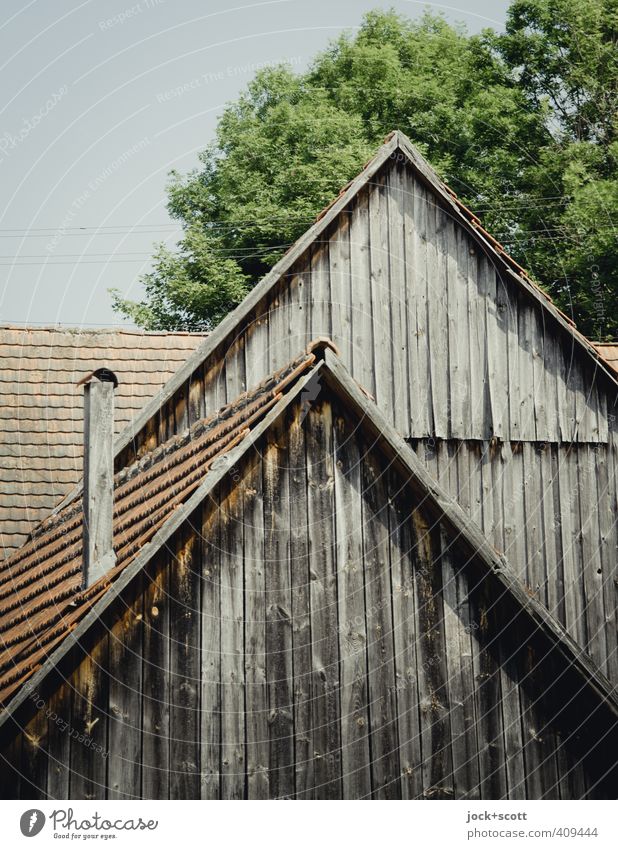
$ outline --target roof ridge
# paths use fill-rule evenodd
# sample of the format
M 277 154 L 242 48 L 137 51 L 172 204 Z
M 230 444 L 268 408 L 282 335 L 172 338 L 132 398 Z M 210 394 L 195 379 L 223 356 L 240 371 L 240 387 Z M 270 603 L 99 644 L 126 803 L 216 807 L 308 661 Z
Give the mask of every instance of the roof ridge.
M 0 324 L 0 332 L 4 330 L 39 332 L 78 334 L 106 334 L 140 336 L 201 336 L 205 337 L 209 335 L 209 331 L 151 331 L 121 327 L 117 328 L 104 326 L 98 327 L 87 327 L 56 325 Z

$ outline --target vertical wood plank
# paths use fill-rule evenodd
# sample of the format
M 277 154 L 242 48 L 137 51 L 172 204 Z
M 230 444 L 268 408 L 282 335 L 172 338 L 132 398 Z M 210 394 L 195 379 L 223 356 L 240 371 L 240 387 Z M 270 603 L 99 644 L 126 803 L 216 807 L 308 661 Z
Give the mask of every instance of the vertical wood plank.
M 391 321 L 391 296 L 389 284 L 390 267 L 389 258 L 389 228 L 387 191 L 384 174 L 377 174 L 369 190 L 370 269 L 371 293 L 371 311 L 373 327 L 375 382 L 376 386 L 375 395 L 377 403 L 383 408 L 392 410 L 393 400 L 393 387 Z
M 141 579 L 137 579 L 136 593 L 109 632 L 109 665 L 108 768 L 108 795 L 109 799 L 139 798 L 141 794 L 141 728 L 142 646 L 143 616 L 141 590 Z
M 439 544 L 436 538 L 439 529 L 432 530 L 426 518 L 417 507 L 413 512 L 414 545 L 416 552 L 415 585 L 415 598 L 417 603 L 419 664 L 417 668 L 420 705 L 421 735 L 423 756 L 423 795 L 427 798 L 453 798 L 453 785 L 448 696 L 446 686 L 445 644 L 442 621 L 441 574 Z
M 401 798 L 401 772 L 399 764 L 396 707 L 395 675 L 389 540 L 390 536 L 386 476 L 377 459 L 368 446 L 362 449 L 361 480 L 363 496 L 363 552 L 365 567 L 365 587 L 367 632 L 368 693 L 369 691 L 373 797 L 378 799 Z
M 480 798 L 480 785 L 476 716 L 472 637 L 474 626 L 471 615 L 467 588 L 464 573 L 458 570 L 456 546 L 450 542 L 445 531 L 441 530 L 442 555 L 441 560 L 444 607 L 445 657 L 448 689 L 450 730 L 452 745 L 453 771 L 453 790 L 455 798 Z M 451 491 L 452 478 L 457 478 L 455 465 L 450 462 L 449 452 L 445 451 L 439 457 L 439 476 L 442 483 Z
M 406 261 L 404 243 L 404 218 L 405 212 L 403 167 L 396 163 L 387 174 L 388 199 L 389 275 L 391 342 L 393 402 L 393 420 L 396 428 L 403 436 L 408 435 L 410 426 L 409 411 L 409 383 L 407 365 L 409 339 L 407 333 L 407 316 Z
M 402 799 L 418 799 L 423 797 L 423 771 L 419 707 L 419 695 L 417 683 L 417 665 L 419 661 L 417 654 L 417 629 L 414 578 L 414 563 L 415 553 L 412 537 L 409 494 L 403 490 L 396 474 L 391 470 L 388 477 L 391 577 L 393 600 L 393 621 L 397 728 Z
M 335 417 L 335 457 L 334 472 L 336 563 L 338 608 L 338 623 L 341 688 L 341 734 L 343 799 L 371 799 L 371 788 L 367 678 L 367 639 L 364 595 L 360 464 L 361 460 L 356 436 L 347 429 L 343 412 Z
M 200 678 L 201 691 L 200 714 L 200 795 L 202 799 L 214 800 L 221 798 L 221 736 L 222 732 L 221 709 L 221 587 L 220 558 L 221 538 L 220 517 L 216 505 L 221 504 L 221 492 L 218 487 L 213 494 L 211 502 L 205 505 L 202 518 L 201 565 L 201 605 Z
M 452 222 L 439 205 L 434 195 L 428 192 L 427 197 L 427 299 L 428 311 L 427 340 L 431 387 L 431 400 L 433 408 L 434 436 L 438 438 L 448 438 L 450 431 L 449 381 L 444 379 L 449 371 L 449 338 L 450 334 L 447 295 L 448 281 L 457 270 L 451 260 L 449 269 L 449 224 L 452 229 Z
M 469 356 L 466 368 L 469 383 L 468 387 L 464 387 L 464 397 L 469 405 L 469 418 L 467 426 L 471 428 L 472 435 L 477 439 L 486 438 L 488 433 L 487 411 L 486 407 L 487 365 L 485 329 L 485 293 L 482 287 L 486 282 L 481 277 L 480 263 L 475 245 L 463 231 L 459 243 L 460 264 L 462 268 L 467 267 L 466 281 L 467 287 L 467 327 L 468 339 L 466 345 Z M 498 328 L 493 328 L 493 335 L 499 333 Z M 467 265 L 463 266 L 465 258 Z
M 307 483 L 304 423 L 307 410 L 301 405 L 300 410 L 294 409 L 289 426 L 289 491 L 290 525 L 291 591 L 292 603 L 294 692 L 294 750 L 296 799 L 310 799 L 314 793 L 312 705 L 313 694 L 312 685 L 311 584 L 312 578 L 309 566 Z
M 199 584 L 200 555 L 198 537 L 190 519 L 178 534 L 171 547 L 175 558 L 170 574 L 170 732 L 170 798 L 175 799 L 194 799 L 200 796 L 199 735 L 200 625 Z
M 428 328 L 428 272 L 429 268 L 427 242 L 427 206 L 426 189 L 413 179 L 410 169 L 406 169 L 405 216 L 406 286 L 409 323 L 408 328 L 408 370 L 410 385 L 411 436 L 426 437 L 433 433 L 433 425 Z
M 312 338 L 323 336 L 331 337 L 331 307 L 329 263 L 329 244 L 325 235 L 314 242 L 311 249 L 310 319 L 312 331 Z
M 261 460 L 258 453 L 253 453 L 248 459 L 243 481 L 244 566 L 245 572 L 245 627 L 246 735 L 247 794 L 249 799 L 269 799 L 269 719 L 266 673 L 266 653 L 264 547 L 264 525 Z
M 263 462 L 264 552 L 266 620 L 266 660 L 270 734 L 269 771 L 270 793 L 273 798 L 292 798 L 295 792 L 294 755 L 292 641 L 291 582 L 289 553 L 288 484 L 288 454 L 281 427 L 277 425 L 268 433 Z
M 169 795 L 169 740 L 171 736 L 169 722 L 169 576 L 171 567 L 168 556 L 164 556 L 161 564 L 153 576 L 145 579 L 148 583 L 144 596 L 144 615 L 142 686 L 142 762 L 141 777 L 142 799 L 167 799 Z
M 71 715 L 70 776 L 69 790 L 71 799 L 102 799 L 106 798 L 107 762 L 104 754 L 108 752 L 107 743 L 108 684 L 107 666 L 108 658 L 108 639 L 106 635 L 100 636 L 87 657 L 82 659 L 79 649 L 75 649 L 75 671 L 72 677 L 74 684 Z M 94 742 L 94 746 L 85 746 L 85 737 Z M 101 752 L 96 751 L 95 747 L 101 747 Z
M 370 393 L 375 394 L 374 344 L 373 327 L 371 313 L 371 278 L 369 228 L 369 203 L 367 190 L 363 189 L 359 194 L 351 211 L 350 226 L 350 251 L 352 298 L 351 304 L 352 312 L 353 347 L 352 366 L 356 380 Z
M 314 784 L 316 798 L 341 799 L 341 744 L 339 688 L 339 658 L 337 632 L 337 579 L 334 555 L 333 517 L 334 513 L 334 492 L 332 411 L 329 403 L 325 401 L 311 407 L 306 418 L 309 549 L 311 584 L 312 684 L 312 716 L 314 747 Z
M 230 473 L 231 483 L 224 502 L 220 505 L 221 525 L 220 577 L 221 584 L 221 721 L 222 725 L 221 778 L 221 794 L 223 799 L 243 799 L 245 794 L 245 698 L 243 596 L 244 588 L 242 503 L 242 496 L 237 487 L 240 476 L 239 470 L 232 469 Z
M 349 368 L 351 367 L 353 342 L 352 329 L 352 294 L 350 290 L 350 214 L 348 210 L 343 210 L 337 226 L 333 231 L 329 241 L 329 261 L 332 339 L 339 348 L 343 362 Z M 305 348 L 306 344 L 298 348 L 299 352 Z
M 20 769 L 20 793 L 22 798 L 40 800 L 48 798 L 48 746 L 49 736 L 47 715 L 50 711 L 49 700 L 41 699 L 43 703 L 42 707 L 38 708 L 22 732 L 21 760 Z
M 47 795 L 49 799 L 69 799 L 70 738 L 67 727 L 70 715 L 71 695 L 70 687 L 65 681 L 50 697 L 49 701 L 50 715 L 48 719 L 48 741 L 47 752 L 48 758 L 47 781 Z M 0 798 L 8 798 L 3 796 L 0 792 Z

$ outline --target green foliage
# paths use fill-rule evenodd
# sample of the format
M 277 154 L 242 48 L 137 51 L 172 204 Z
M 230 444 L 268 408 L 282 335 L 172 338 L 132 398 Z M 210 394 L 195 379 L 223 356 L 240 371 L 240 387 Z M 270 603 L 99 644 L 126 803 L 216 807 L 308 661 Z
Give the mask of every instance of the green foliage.
M 618 0 L 513 0 L 504 35 L 488 30 L 474 37 L 429 13 L 414 21 L 382 10 L 368 13 L 356 35 L 341 35 L 301 76 L 282 66 L 260 71 L 239 99 L 222 112 L 214 142 L 200 156 L 200 167 L 188 175 L 173 174 L 168 193 L 170 213 L 183 224 L 185 234 L 175 253 L 159 248 L 152 272 L 145 276 L 146 298 L 138 305 L 115 296 L 115 307 L 144 328 L 210 328 L 223 318 L 358 171 L 391 129 L 401 128 L 507 249 L 551 291 L 563 309 L 575 316 L 583 332 L 605 339 L 618 334 L 618 291 L 616 247 L 613 226 L 618 210 L 616 129 Z

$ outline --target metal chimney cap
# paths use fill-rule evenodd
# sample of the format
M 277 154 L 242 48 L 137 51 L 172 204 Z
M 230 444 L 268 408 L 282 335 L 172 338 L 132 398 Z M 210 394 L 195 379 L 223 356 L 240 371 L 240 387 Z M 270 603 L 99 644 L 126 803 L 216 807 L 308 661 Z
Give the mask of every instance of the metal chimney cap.
M 114 389 L 117 388 L 119 382 L 115 373 L 108 368 L 102 367 L 91 372 L 78 381 L 77 386 L 85 385 L 95 378 L 102 382 L 112 382 L 114 385 Z

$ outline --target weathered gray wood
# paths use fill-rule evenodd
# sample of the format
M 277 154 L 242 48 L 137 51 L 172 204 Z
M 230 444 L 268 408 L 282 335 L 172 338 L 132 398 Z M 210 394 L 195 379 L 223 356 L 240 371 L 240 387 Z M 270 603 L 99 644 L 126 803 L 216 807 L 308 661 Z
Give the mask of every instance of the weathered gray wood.
M 433 433 L 433 420 L 428 330 L 428 265 L 427 242 L 427 212 L 426 193 L 423 187 L 408 174 L 406 192 L 405 217 L 406 283 L 408 318 L 408 365 L 411 431 L 412 435 L 427 436 Z
M 389 540 L 390 536 L 386 474 L 368 448 L 361 449 L 361 482 L 363 497 L 362 521 L 367 631 L 367 650 L 369 713 L 371 737 L 373 799 L 401 798 L 401 794 L 396 713 L 395 674 Z
M 268 695 L 270 743 L 269 758 L 269 785 L 271 798 L 290 798 L 294 796 L 294 745 L 291 592 L 291 580 L 289 554 L 288 485 L 288 459 L 281 428 L 276 426 L 268 436 L 264 449 L 263 470 L 265 603 L 266 633 L 266 664 Z
M 602 670 L 607 668 L 606 620 L 604 610 L 603 579 L 600 555 L 600 541 L 599 518 L 600 507 L 596 480 L 598 466 L 596 449 L 589 445 L 577 447 L 579 504 L 580 508 L 579 521 L 581 532 L 584 602 L 588 651 Z
M 48 758 L 47 773 L 47 796 L 51 799 L 65 799 L 69 797 L 70 738 L 66 727 L 69 721 L 71 713 L 71 691 L 67 685 L 58 688 L 49 698 L 49 708 L 47 754 Z M 0 798 L 7 798 L 0 790 Z M 0 773 L 4 772 L 4 766 Z
M 526 439 L 529 434 L 536 437 L 536 413 L 534 405 L 533 348 L 532 340 L 533 330 L 533 307 L 523 299 L 517 292 L 517 297 L 513 297 L 511 302 L 516 313 L 517 323 L 518 367 L 518 392 L 512 403 L 519 406 L 519 434 L 522 439 Z
M 244 636 L 245 654 L 246 706 L 246 748 L 247 794 L 250 799 L 265 799 L 269 798 L 268 703 L 266 676 L 266 658 L 264 600 L 265 589 L 262 484 L 261 460 L 258 454 L 250 453 L 242 484 L 243 510 L 243 540 L 245 583 L 245 631 Z
M 468 519 L 459 506 L 452 501 L 427 473 L 416 456 L 383 417 L 374 405 L 370 404 L 354 382 L 350 380 L 335 356 L 327 350 L 325 376 L 330 385 L 336 385 L 339 392 L 363 418 L 366 427 L 379 434 L 382 450 L 393 458 L 396 464 L 405 468 L 412 486 L 414 481 L 427 498 L 427 505 L 438 509 L 449 527 L 460 538 L 466 541 L 466 547 L 474 551 L 478 562 L 484 562 L 489 568 L 489 572 L 525 616 L 548 637 L 570 669 L 579 676 L 586 690 L 591 689 L 601 699 L 612 714 L 618 715 L 618 703 L 609 683 L 597 668 L 551 616 L 543 606 L 527 595 L 506 564 L 505 560 L 493 549 L 477 526 Z
M 309 555 L 311 586 L 312 692 L 312 716 L 314 751 L 314 795 L 319 798 L 341 799 L 341 748 L 339 689 L 339 658 L 337 632 L 337 580 L 334 555 L 333 517 L 334 513 L 332 411 L 329 404 L 318 402 L 309 409 L 306 419 L 306 436 L 308 503 Z
M 480 798 L 480 782 L 478 756 L 479 743 L 475 711 L 475 688 L 472 646 L 473 624 L 470 613 L 467 588 L 462 575 L 458 574 L 455 547 L 450 544 L 446 533 L 441 531 L 441 546 L 442 590 L 444 601 L 445 656 L 449 705 L 449 716 L 453 764 L 453 791 L 456 798 Z M 439 478 L 443 485 L 452 486 L 448 478 L 457 477 L 455 465 L 447 454 L 439 457 Z
M 382 406 L 393 409 L 393 373 L 390 278 L 388 200 L 384 174 L 379 173 L 369 188 L 370 275 L 371 291 L 371 314 L 374 344 L 375 397 Z
M 350 267 L 352 299 L 351 303 L 353 339 L 352 367 L 358 381 L 370 394 L 375 392 L 374 345 L 372 314 L 369 221 L 369 201 L 367 191 L 362 191 L 350 213 Z
M 354 434 L 347 428 L 343 414 L 335 418 L 335 454 L 334 473 L 336 560 L 340 670 L 341 708 L 342 795 L 346 799 L 371 799 L 371 758 L 369 746 L 370 734 L 367 685 L 367 637 L 363 574 L 365 569 L 363 555 L 361 518 L 362 514 L 360 468 L 360 453 Z
M 603 597 L 603 610 L 606 626 L 607 652 L 607 665 L 606 674 L 611 682 L 618 681 L 618 630 L 616 626 L 616 606 L 614 602 L 614 577 L 616 570 L 615 554 L 617 541 L 616 537 L 615 484 L 611 446 L 604 447 L 598 453 L 595 464 L 597 487 L 597 498 L 600 540 L 599 547 L 600 562 L 599 566 Z
M 505 767 L 505 745 L 503 723 L 500 669 L 493 655 L 495 635 L 488 633 L 488 612 L 495 600 L 482 590 L 477 596 L 477 605 L 473 622 L 477 627 L 473 629 L 472 640 L 478 644 L 478 651 L 474 652 L 475 662 L 475 690 L 477 702 L 476 715 L 480 782 L 480 794 L 482 798 L 491 800 L 507 798 L 507 773 Z
M 221 739 L 222 727 L 221 704 L 221 584 L 220 556 L 221 534 L 219 514 L 207 503 L 202 520 L 201 571 L 201 585 L 200 684 L 201 688 L 200 711 L 200 798 L 206 800 L 219 799 L 221 792 Z M 215 505 L 221 502 L 221 494 L 218 488 L 213 491 L 212 502 Z
M 449 219 L 442 209 L 438 207 L 434 197 L 427 194 L 427 240 L 426 244 L 427 264 L 427 294 L 428 316 L 426 340 L 431 384 L 431 400 L 433 412 L 433 435 L 438 438 L 447 438 L 449 434 L 449 381 L 444 379 L 449 370 L 448 351 L 448 319 L 447 288 L 445 284 L 449 277 Z M 452 276 L 454 267 L 450 267 Z
M 200 592 L 201 551 L 198 535 L 189 522 L 178 534 L 171 547 L 175 559 L 170 574 L 170 664 L 169 668 L 170 684 L 170 799 L 199 799 L 200 791 L 199 737 L 200 731 Z
M 470 411 L 470 400 L 478 401 L 478 387 L 472 385 L 469 364 L 470 339 L 468 322 L 467 291 L 468 264 L 465 252 L 465 236 L 454 224 L 453 219 L 440 212 L 439 215 L 446 219 L 445 234 L 447 257 L 446 274 L 448 338 L 447 342 L 448 356 L 448 380 L 447 389 L 450 403 L 447 412 L 449 419 L 449 436 L 464 437 L 471 422 Z M 436 287 L 440 287 L 440 280 L 436 280 Z M 482 365 L 477 362 L 476 371 Z M 434 379 L 439 380 L 437 373 Z
M 108 655 L 108 638 L 106 634 L 99 637 L 86 658 L 82 659 L 80 652 L 74 649 L 75 664 L 76 670 L 72 678 L 73 693 L 70 723 L 70 772 L 69 793 L 71 799 L 99 799 L 105 797 L 107 775 L 106 765 L 107 739 L 108 689 L 107 663 Z M 85 739 L 92 740 L 94 747 L 85 744 Z M 96 751 L 95 747 L 101 747 L 101 751 Z
M 520 689 L 523 752 L 525 761 L 527 793 L 529 799 L 553 799 L 560 798 L 556 771 L 553 732 L 552 727 L 545 723 L 539 704 L 528 693 L 528 686 L 542 692 L 544 682 L 540 679 L 537 667 L 538 658 L 532 647 L 527 647 L 526 683 Z
M 293 636 L 294 702 L 294 732 L 295 794 L 297 799 L 310 799 L 314 793 L 312 703 L 312 686 L 311 585 L 312 578 L 309 563 L 309 540 L 304 422 L 308 408 L 301 403 L 300 409 L 293 408 L 289 429 L 289 501 L 291 585 Z
M 164 562 L 160 569 L 152 576 L 145 589 L 143 611 L 144 620 L 142 682 L 142 717 L 141 794 L 143 799 L 166 799 L 169 795 L 169 738 L 170 734 L 169 717 L 169 582 L 171 562 Z
M 482 276 L 478 254 L 476 248 L 466 235 L 462 233 L 459 242 L 459 256 L 462 267 L 465 256 L 467 263 L 466 285 L 467 289 L 467 328 L 468 338 L 466 342 L 469 358 L 466 364 L 466 370 L 469 376 L 469 389 L 466 395 L 470 409 L 468 425 L 474 433 L 484 437 L 489 436 L 487 417 L 488 405 L 485 400 L 489 398 L 487 383 L 488 377 L 485 326 L 485 312 L 486 282 Z M 497 335 L 494 328 L 491 335 Z M 461 339 L 461 328 L 459 332 Z
M 330 338 L 331 332 L 330 285 L 329 264 L 329 244 L 325 234 L 323 239 L 318 240 L 311 248 L 311 276 L 309 294 L 310 322 L 312 337 L 325 336 Z
M 423 797 L 421 738 L 419 711 L 419 696 L 416 671 L 418 662 L 417 649 L 417 631 L 414 577 L 415 552 L 413 545 L 409 504 L 397 475 L 391 469 L 388 474 L 390 549 L 392 592 L 396 709 L 401 791 L 403 799 L 418 799 Z
M 537 441 L 544 441 L 555 438 L 555 430 L 549 428 L 547 407 L 551 402 L 551 395 L 549 389 L 551 385 L 547 379 L 547 367 L 545 363 L 545 341 L 546 329 L 544 325 L 544 317 L 538 309 L 533 309 L 531 313 L 531 349 L 533 372 L 533 403 L 535 420 L 536 436 Z
M 391 358 L 391 376 L 393 420 L 397 430 L 402 433 L 406 433 L 410 427 L 409 412 L 408 345 L 413 344 L 407 333 L 407 301 L 404 238 L 404 222 L 405 208 L 404 191 L 406 186 L 402 167 L 396 167 L 386 174 L 388 225 L 389 283 Z
M 352 313 L 350 306 L 353 302 L 351 288 L 350 267 L 350 213 L 344 211 L 338 224 L 330 236 L 328 249 L 329 263 L 331 318 L 331 327 L 332 337 L 337 340 L 337 344 L 345 363 L 351 364 L 353 353 Z M 302 350 L 307 346 L 300 339 L 295 345 L 295 350 Z
M 49 737 L 47 712 L 49 711 L 49 701 L 45 698 L 43 706 L 37 709 L 33 717 L 24 731 L 22 738 L 20 769 L 20 793 L 22 798 L 39 799 L 46 799 L 48 795 L 48 756 L 47 752 Z
M 510 647 L 498 642 L 497 653 L 500 663 L 500 677 L 505 753 L 505 766 L 507 781 L 507 791 L 509 799 L 522 799 L 529 798 L 526 793 L 526 769 L 524 761 L 521 722 L 521 710 L 519 694 L 518 673 L 516 662 Z
M 88 588 L 115 565 L 112 537 L 113 507 L 113 445 L 114 423 L 114 383 L 93 377 L 84 387 L 84 524 L 84 545 L 83 586 Z
M 541 524 L 541 499 L 539 463 L 534 446 L 524 442 L 521 446 L 521 464 L 523 479 L 522 493 L 523 499 L 524 533 L 525 541 L 526 585 L 530 593 L 547 605 L 547 590 Z
M 136 583 L 136 600 L 128 603 L 123 615 L 114 624 L 109 633 L 109 663 L 110 667 L 109 684 L 108 744 L 108 798 L 115 799 L 141 797 L 140 764 L 142 752 L 142 649 L 143 619 L 139 579 Z
M 445 643 L 443 631 L 443 604 L 440 592 L 439 528 L 431 529 L 425 511 L 415 508 L 413 512 L 413 544 L 416 552 L 414 577 L 418 627 L 418 655 L 419 661 L 417 669 L 419 693 L 421 740 L 423 756 L 423 794 L 425 798 L 453 798 L 453 784 L 448 695 L 446 687 L 446 670 Z
M 245 355 L 244 351 L 245 343 L 245 337 L 244 333 L 239 333 L 237 337 L 233 339 L 225 355 L 226 403 L 232 403 L 238 396 L 251 387 L 247 387 L 246 378 Z
M 222 739 L 221 756 L 221 795 L 223 799 L 242 799 L 245 794 L 245 699 L 243 598 L 244 588 L 244 571 L 242 545 L 242 496 L 234 487 L 234 478 L 240 478 L 240 471 L 232 470 L 229 477 L 232 488 L 220 506 L 219 512 L 221 523 L 220 576 L 221 612 L 221 735 Z

